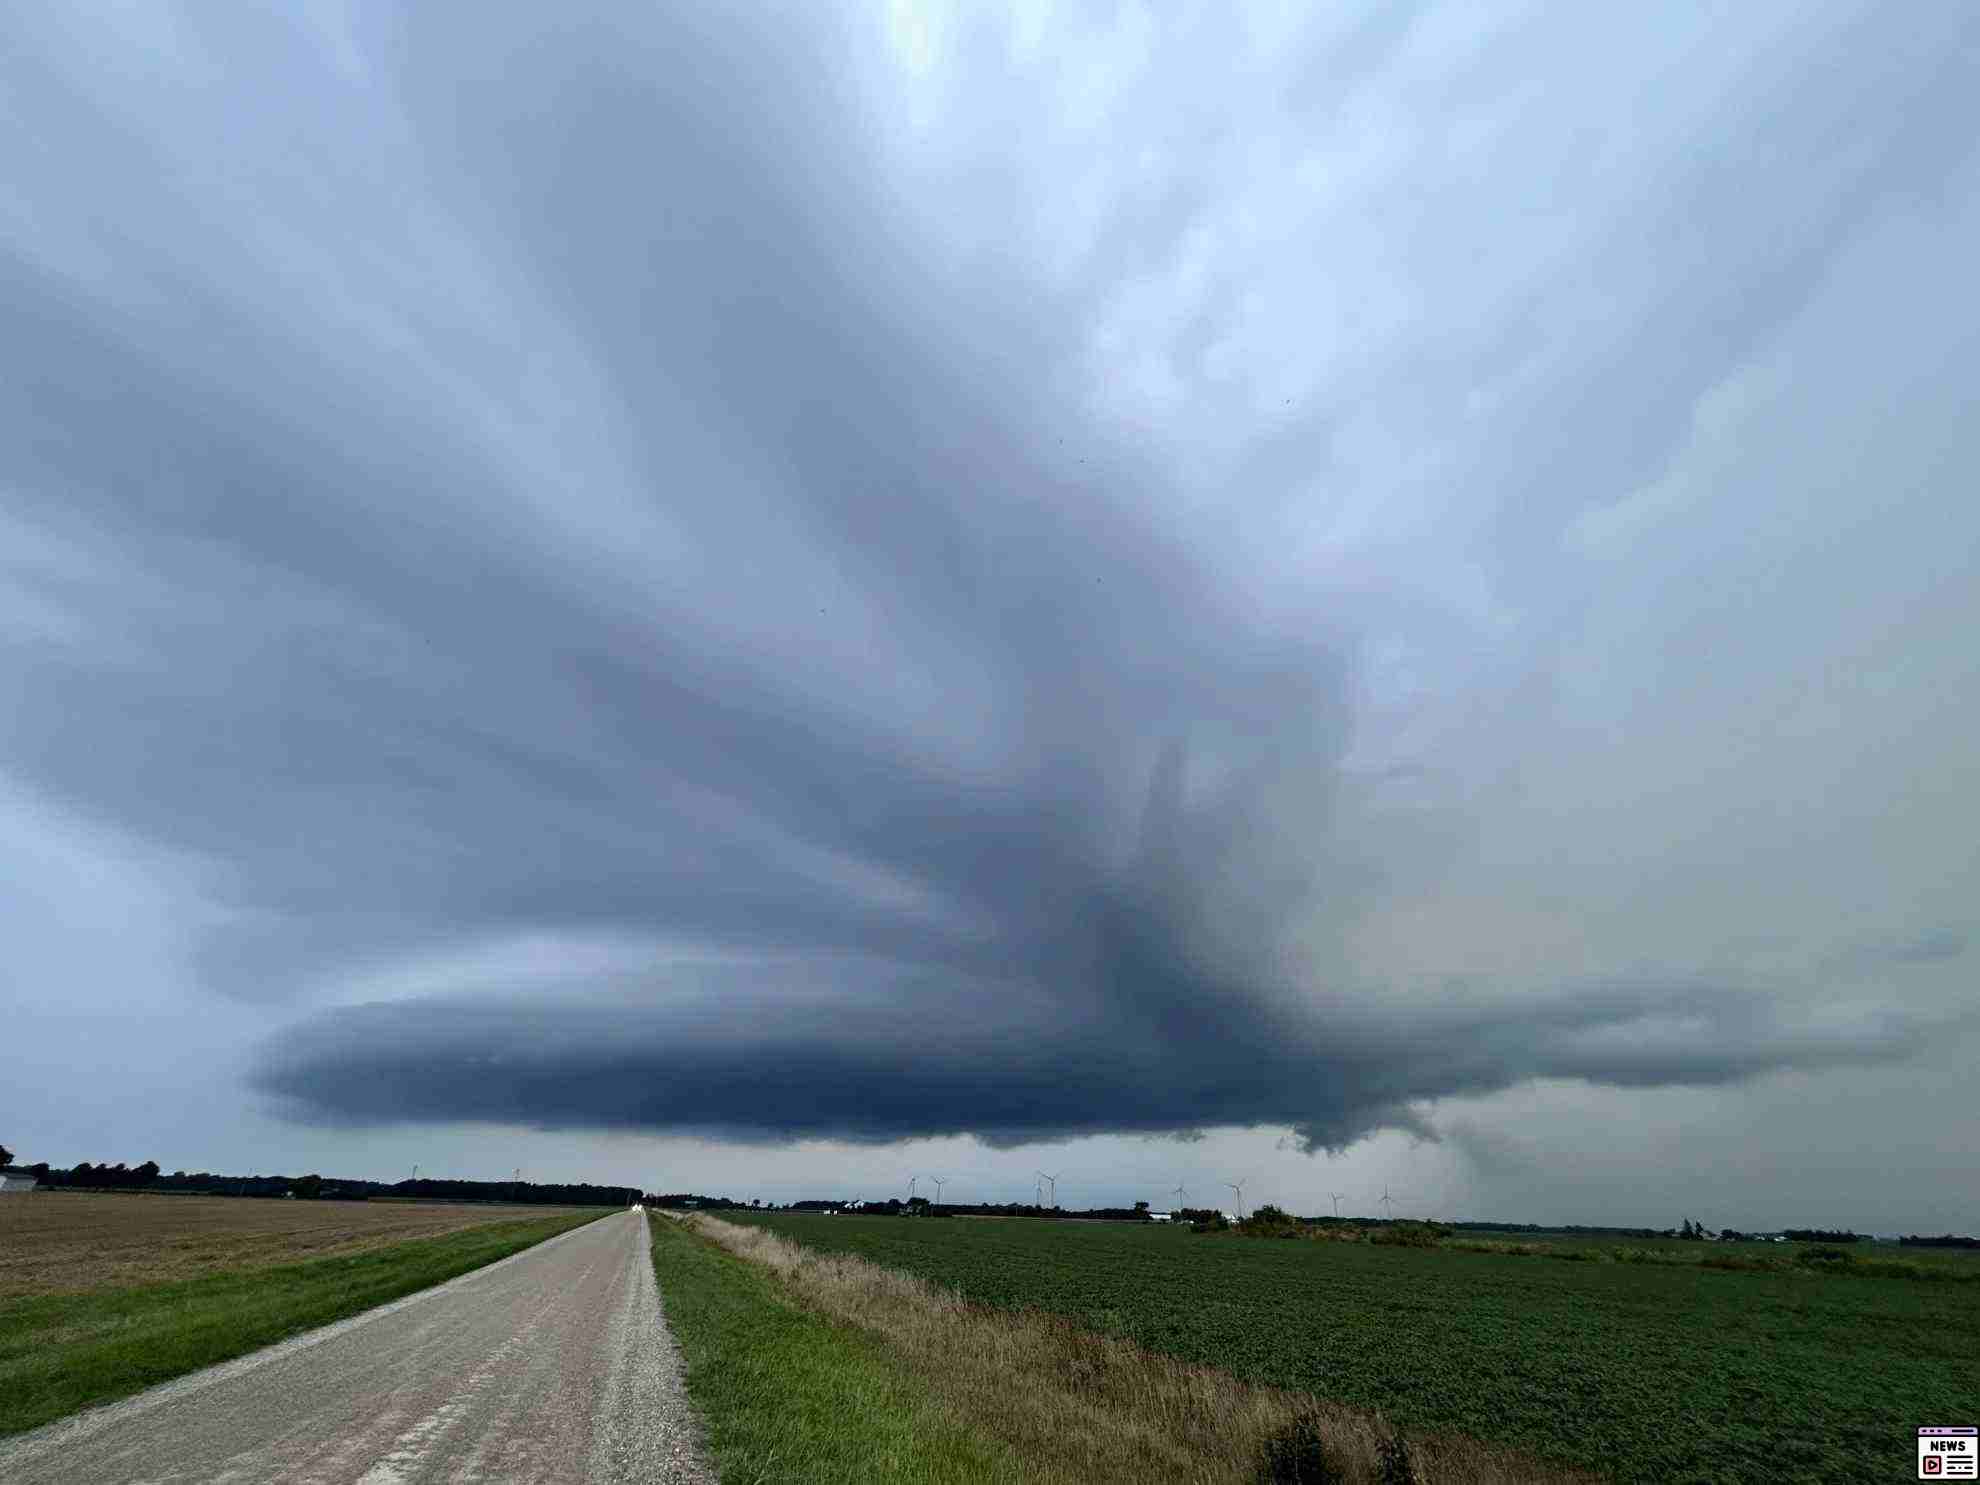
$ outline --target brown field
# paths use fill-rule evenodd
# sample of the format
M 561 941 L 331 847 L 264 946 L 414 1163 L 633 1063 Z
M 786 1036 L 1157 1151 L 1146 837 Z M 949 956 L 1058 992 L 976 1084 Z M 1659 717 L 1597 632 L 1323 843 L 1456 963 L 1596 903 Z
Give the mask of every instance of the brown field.
M 198 1196 L 41 1192 L 0 1198 L 0 1298 L 137 1286 L 355 1252 L 488 1223 L 559 1214 L 575 1208 L 529 1205 L 309 1201 Z

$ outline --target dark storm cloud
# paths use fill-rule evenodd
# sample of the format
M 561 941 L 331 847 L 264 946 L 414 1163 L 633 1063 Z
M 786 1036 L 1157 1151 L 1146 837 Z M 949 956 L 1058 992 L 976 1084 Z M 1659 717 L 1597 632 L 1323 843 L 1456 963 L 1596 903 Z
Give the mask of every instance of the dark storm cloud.
M 964 1131 L 1006 1144 L 1070 1133 L 1276 1124 L 1331 1149 L 1385 1126 L 1422 1129 L 1414 1104 L 1550 1076 L 1659 1087 L 1905 1054 L 1923 1033 L 1907 1019 L 1809 1025 L 1753 987 L 1637 977 L 1514 995 L 1316 985 L 1283 946 L 1295 929 L 1346 921 L 1376 875 L 1329 833 L 1348 800 L 1352 634 L 1256 618 L 1241 577 L 1177 534 L 1153 460 L 1084 429 L 1034 380 L 1071 308 L 1013 274 L 932 266 L 862 140 L 862 95 L 831 63 L 851 45 L 827 23 L 719 26 L 691 8 L 637 25 L 425 7 L 364 37 L 376 68 L 357 102 L 295 40 L 246 20 L 180 38 L 226 68 L 224 102 L 143 97 L 122 116 L 59 69 L 16 58 L 9 82 L 119 225 L 90 238 L 113 266 L 99 289 L 22 248 L 0 266 L 0 331 L 21 374 L 0 391 L 12 508 L 76 558 L 43 578 L 46 602 L 74 619 L 10 652 L 7 767 L 68 806 L 184 852 L 231 916 L 204 944 L 204 975 L 233 997 L 283 1003 L 354 967 L 436 962 L 516 939 L 647 944 L 651 967 L 516 978 L 497 966 L 377 1002 L 306 1014 L 268 1050 L 258 1082 L 300 1117 L 330 1123 L 456 1120 L 880 1140 Z M 143 132 L 148 107 L 187 110 L 177 140 L 206 170 L 165 181 Z M 262 131 L 288 116 L 317 121 L 279 148 Z M 1252 470 L 1316 451 L 1296 432 Z M 579 404 L 555 424 L 546 382 Z
M 345 1008 L 305 1028 L 278 1051 L 267 1084 L 350 1123 L 468 1119 L 559 1127 L 670 1128 L 750 1141 L 821 1137 L 874 1141 L 968 1133 L 996 1146 L 1107 1132 L 1186 1134 L 1203 1126 L 1289 1126 L 1303 1148 L 1339 1150 L 1385 1126 L 1433 1137 L 1414 1104 L 1544 1077 L 1581 1078 L 1621 1087 L 1711 1086 L 1774 1070 L 1897 1060 L 1919 1050 L 1923 1027 L 1901 1020 L 1847 1030 L 1792 1026 L 1765 997 L 1715 986 L 1658 983 L 1579 986 L 1536 1003 L 1440 996 L 1426 1004 L 1320 1009 L 1215 983 L 1135 953 L 1176 955 L 1176 942 L 1101 929 L 1093 946 L 1116 960 L 1009 981 L 864 963 L 677 975 L 610 994 L 465 999 Z

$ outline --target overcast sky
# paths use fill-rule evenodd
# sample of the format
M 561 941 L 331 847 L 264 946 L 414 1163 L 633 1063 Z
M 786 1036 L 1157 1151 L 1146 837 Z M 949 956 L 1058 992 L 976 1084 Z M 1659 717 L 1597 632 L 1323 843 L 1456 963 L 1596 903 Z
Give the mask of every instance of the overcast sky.
M 936 1173 L 963 1199 L 1026 1199 L 1043 1165 L 1068 1203 L 1222 1196 L 1370 1212 L 1385 1182 L 1417 1214 L 1535 1220 L 1978 1230 L 1980 874 L 1980 16 L 1971 5 L 1020 4 L 401 6 L 310 0 L 269 13 L 159 1 L 15 8 L 0 53 L 0 1057 L 0 1137 L 26 1160 L 157 1159 L 166 1167 L 593 1179 L 766 1197 L 889 1193 Z

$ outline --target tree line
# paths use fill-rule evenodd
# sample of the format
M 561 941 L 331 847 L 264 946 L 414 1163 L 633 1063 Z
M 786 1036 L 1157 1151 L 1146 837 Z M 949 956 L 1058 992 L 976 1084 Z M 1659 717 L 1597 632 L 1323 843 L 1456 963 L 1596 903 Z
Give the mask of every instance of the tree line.
M 591 1184 L 421 1178 L 387 1182 L 307 1174 L 229 1175 L 207 1171 L 163 1173 L 157 1161 L 147 1160 L 136 1166 L 84 1161 L 65 1169 L 41 1161 L 25 1167 L 43 1187 L 60 1190 L 124 1191 L 331 1200 L 408 1199 L 576 1206 L 599 1205 L 629 1206 L 641 1196 L 637 1188 Z

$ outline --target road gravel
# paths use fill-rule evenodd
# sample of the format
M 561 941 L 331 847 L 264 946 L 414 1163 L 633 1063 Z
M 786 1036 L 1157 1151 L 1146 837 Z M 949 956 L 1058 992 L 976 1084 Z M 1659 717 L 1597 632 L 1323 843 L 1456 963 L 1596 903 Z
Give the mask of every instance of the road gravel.
M 307 1485 L 407 1485 L 411 1482 L 651 1482 L 715 1485 L 684 1390 L 680 1359 L 664 1321 L 649 1255 L 646 1215 L 637 1210 L 611 1215 L 443 1285 L 0 1444 L 0 1479 L 14 1485 L 60 1482 L 234 1485 L 281 1481 Z

